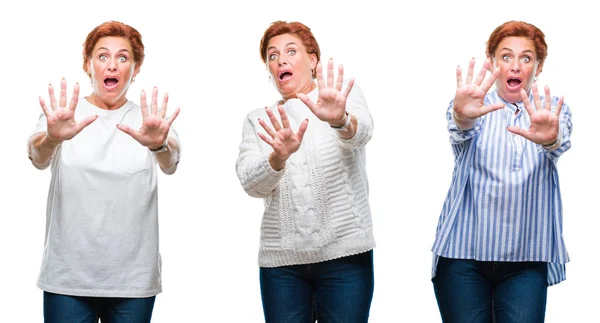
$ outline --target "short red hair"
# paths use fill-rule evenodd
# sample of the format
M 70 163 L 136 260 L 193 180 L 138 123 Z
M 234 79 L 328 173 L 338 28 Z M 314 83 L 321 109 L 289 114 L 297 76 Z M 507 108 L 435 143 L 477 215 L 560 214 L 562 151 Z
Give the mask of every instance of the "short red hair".
M 133 59 L 138 68 L 142 65 L 145 56 L 144 51 L 144 47 L 141 34 L 134 28 L 121 22 L 115 21 L 109 21 L 101 24 L 94 28 L 88 35 L 83 45 L 83 68 L 85 72 L 89 74 L 87 66 L 87 62 L 92 56 L 94 47 L 99 40 L 104 37 L 111 37 L 111 36 L 124 38 L 128 40 L 133 50 Z
M 488 40 L 487 43 L 486 53 L 487 57 L 493 57 L 499 44 L 504 38 L 513 36 L 518 37 L 526 37 L 532 40 L 535 48 L 537 58 L 542 64 L 547 56 L 547 45 L 545 41 L 545 35 L 540 29 L 533 25 L 522 21 L 508 21 L 499 26 L 493 31 Z
M 260 42 L 260 56 L 265 65 L 267 61 L 267 47 L 271 38 L 284 34 L 291 34 L 298 38 L 306 49 L 307 53 L 316 55 L 317 63 L 320 61 L 320 49 L 316 40 L 309 27 L 299 22 L 274 21 L 266 30 Z M 316 69 L 313 73 L 313 77 L 316 77 Z

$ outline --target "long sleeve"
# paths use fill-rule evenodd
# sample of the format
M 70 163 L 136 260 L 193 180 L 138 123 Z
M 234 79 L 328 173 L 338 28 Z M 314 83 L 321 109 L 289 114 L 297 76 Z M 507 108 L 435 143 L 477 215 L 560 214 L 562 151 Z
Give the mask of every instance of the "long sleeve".
M 254 114 L 250 113 L 244 122 L 242 134 L 242 141 L 239 147 L 239 154 L 236 163 L 236 171 L 243 188 L 251 197 L 267 198 L 279 183 L 285 171 L 285 168 L 280 171 L 275 171 L 268 162 L 268 154 L 263 153 L 262 149 L 259 142 L 260 138 L 256 135 L 256 129 L 253 122 Z

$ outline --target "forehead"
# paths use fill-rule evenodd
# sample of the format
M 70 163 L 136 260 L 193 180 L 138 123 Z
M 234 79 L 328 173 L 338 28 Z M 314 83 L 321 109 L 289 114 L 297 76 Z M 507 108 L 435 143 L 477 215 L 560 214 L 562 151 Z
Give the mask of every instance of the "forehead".
M 128 39 L 122 37 L 113 36 L 109 36 L 105 37 L 99 38 L 94 47 L 94 52 L 101 48 L 105 48 L 112 51 L 119 51 L 123 50 L 132 51 L 132 47 Z
M 497 53 L 503 50 L 509 50 L 513 52 L 520 53 L 526 51 L 530 51 L 534 53 L 536 52 L 535 45 L 531 39 L 527 37 L 521 37 L 511 36 L 509 37 L 505 37 L 499 44 L 497 48 Z
M 303 47 L 302 41 L 296 36 L 292 34 L 288 33 L 284 34 L 283 34 L 272 37 L 269 41 L 267 46 L 267 50 L 271 49 L 272 47 L 277 48 L 282 48 L 286 46 L 286 45 L 290 43 L 294 43 L 301 47 Z

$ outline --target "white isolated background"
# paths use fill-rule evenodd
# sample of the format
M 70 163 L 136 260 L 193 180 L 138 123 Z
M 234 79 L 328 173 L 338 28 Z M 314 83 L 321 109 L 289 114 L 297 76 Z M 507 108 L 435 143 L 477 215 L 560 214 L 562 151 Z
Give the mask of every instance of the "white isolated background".
M 257 255 L 263 201 L 246 196 L 239 183 L 234 167 L 246 112 L 272 104 L 278 97 L 259 58 L 258 45 L 264 30 L 275 20 L 300 21 L 311 27 L 321 47 L 323 60 L 333 57 L 364 91 L 375 122 L 374 135 L 367 148 L 371 206 L 377 245 L 375 252 L 375 288 L 370 322 L 440 322 L 430 277 L 431 251 L 437 221 L 451 178 L 453 163 L 445 122 L 445 110 L 454 93 L 456 65 L 466 66 L 472 56 L 480 68 L 488 36 L 496 26 L 508 20 L 524 20 L 539 26 L 546 34 L 550 52 L 538 83 L 551 85 L 552 94 L 564 95 L 573 112 L 572 148 L 558 163 L 564 203 L 564 235 L 572 261 L 567 265 L 567 281 L 548 289 L 547 322 L 588 322 L 597 316 L 597 298 L 592 294 L 597 288 L 599 211 L 598 130 L 597 77 L 600 71 L 594 55 L 600 50 L 596 38 L 600 25 L 592 7 L 582 1 L 555 2 L 539 1 L 488 2 L 460 0 L 401 3 L 390 1 L 151 1 L 83 2 L 61 0 L 53 1 L 13 1 L 0 4 L 0 52 L 1 136 L 3 144 L 1 164 L 0 285 L 0 322 L 42 322 L 42 291 L 35 286 L 43 250 L 46 200 L 51 171 L 38 171 L 29 164 L 25 145 L 41 111 L 37 96 L 47 97 L 48 82 L 58 88 L 61 77 L 67 78 L 70 96 L 74 82 L 82 84 L 81 98 L 90 94 L 89 80 L 82 69 L 82 44 L 88 32 L 106 20 L 120 20 L 140 30 L 146 49 L 146 59 L 127 96 L 138 103 L 140 90 L 155 87 L 170 94 L 170 111 L 179 105 L 182 111 L 174 124 L 181 138 L 183 155 L 176 175 L 159 177 L 160 237 L 163 260 L 163 292 L 157 298 L 152 322 L 263 322 L 258 276 Z

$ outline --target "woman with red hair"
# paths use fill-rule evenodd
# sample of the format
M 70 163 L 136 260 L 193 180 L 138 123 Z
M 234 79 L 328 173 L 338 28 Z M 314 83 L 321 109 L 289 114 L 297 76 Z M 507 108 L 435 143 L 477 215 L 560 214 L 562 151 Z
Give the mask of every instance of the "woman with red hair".
M 80 101 L 78 83 L 74 87 L 71 99 L 67 101 L 67 87 L 65 79 L 61 81 L 59 99 L 56 99 L 53 85 L 48 86 L 50 107 L 41 96 L 39 100 L 43 112 L 28 142 L 29 157 L 34 166 L 42 170 L 51 165 L 52 175 L 47 206 L 45 247 L 38 285 L 44 292 L 44 322 L 121 322 L 150 322 L 156 295 L 161 292 L 161 262 L 158 239 L 157 163 L 165 174 L 172 174 L 176 171 L 180 153 L 179 138 L 171 126 L 180 111 L 178 107 L 170 118 L 166 118 L 168 98 L 166 92 L 159 109 L 157 88 L 153 88 L 149 107 L 145 92 L 140 93 L 141 106 L 126 99 L 127 92 L 139 71 L 144 59 L 144 46 L 139 32 L 130 26 L 117 21 L 109 21 L 98 26 L 90 32 L 83 46 L 83 68 L 90 78 L 93 92 Z
M 281 98 L 269 108 L 251 111 L 245 119 L 236 170 L 242 186 L 250 196 L 264 199 L 265 207 L 262 220 L 259 256 L 261 294 L 266 322 L 322 322 L 362 323 L 368 320 L 374 285 L 372 250 L 375 246 L 368 197 L 368 186 L 365 161 L 365 147 L 372 135 L 373 122 L 362 93 L 352 80 L 344 84 L 343 66 L 339 66 L 337 78 L 334 82 L 333 60 L 328 61 L 326 79 L 321 67 L 319 46 L 310 29 L 299 22 L 276 21 L 266 30 L 260 43 L 260 55 Z
M 487 58 L 478 74 L 474 75 L 474 58 L 470 62 L 465 80 L 463 80 L 461 67 L 457 68 L 457 90 L 446 114 L 455 163 L 451 186 L 440 216 L 434 245 L 433 284 L 441 316 L 444 322 L 495 322 L 499 323 L 520 322 L 544 322 L 547 287 L 565 280 L 565 265 L 569 260 L 562 234 L 562 203 L 558 179 L 557 164 L 559 157 L 571 147 L 570 135 L 572 130 L 571 111 L 562 98 L 551 96 L 549 87 L 545 85 L 542 96 L 536 82 L 547 55 L 547 46 L 543 32 L 532 24 L 518 21 L 509 21 L 497 27 L 489 37 L 486 50 Z M 487 92 L 495 82 L 495 90 Z

